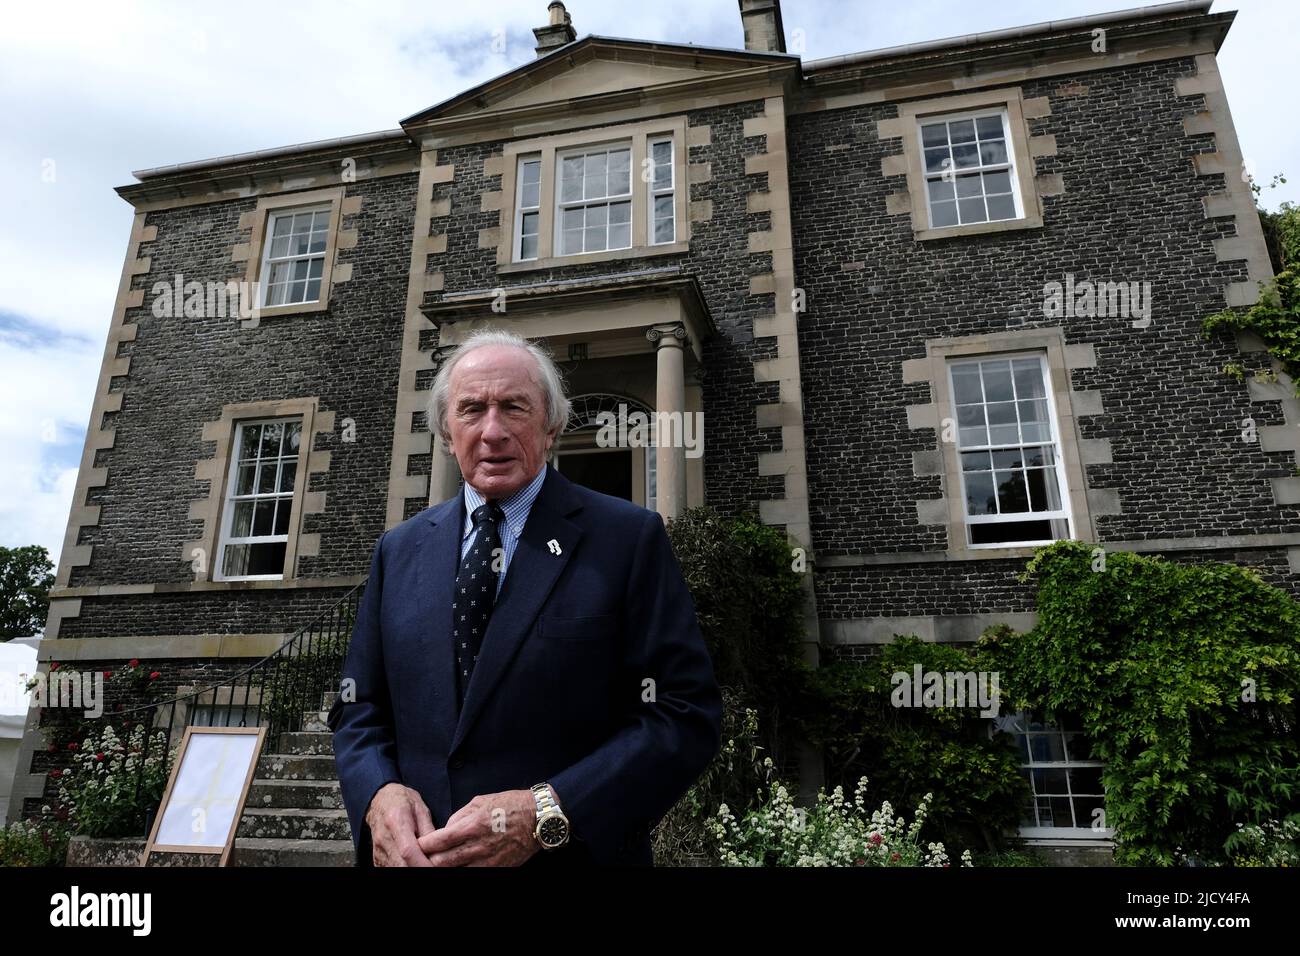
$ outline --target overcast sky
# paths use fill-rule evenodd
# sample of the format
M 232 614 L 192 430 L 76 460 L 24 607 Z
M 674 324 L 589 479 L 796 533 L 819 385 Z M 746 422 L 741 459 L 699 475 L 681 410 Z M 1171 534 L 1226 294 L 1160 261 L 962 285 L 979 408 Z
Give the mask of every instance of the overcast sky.
M 131 221 L 132 210 L 112 189 L 133 181 L 131 170 L 395 127 L 401 118 L 533 58 L 532 27 L 546 23 L 546 0 L 478 0 L 472 3 L 321 0 L 305 3 L 229 0 L 221 2 L 23 3 L 7 7 L 0 43 L 0 375 L 0 545 L 42 544 L 57 563 Z M 1300 201 L 1300 134 L 1284 69 L 1300 33 L 1300 5 L 1293 0 L 1218 2 L 1214 10 L 1240 10 L 1219 60 L 1245 155 L 1261 182 L 1279 172 L 1292 174 L 1291 184 L 1265 194 L 1265 202 Z M 842 0 L 786 0 L 782 5 L 787 37 L 802 36 L 808 59 L 1132 7 L 1134 0 L 1006 0 L 988 6 L 960 0 L 846 2 Z M 567 5 L 578 35 L 593 34 L 737 48 L 744 46 L 736 0 L 573 0 Z

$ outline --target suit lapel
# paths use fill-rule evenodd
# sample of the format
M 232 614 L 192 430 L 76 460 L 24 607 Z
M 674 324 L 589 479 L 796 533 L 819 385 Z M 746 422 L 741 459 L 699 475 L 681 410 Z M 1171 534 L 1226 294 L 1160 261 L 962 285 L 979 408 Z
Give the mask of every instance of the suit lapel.
M 424 662 L 431 672 L 435 726 L 453 727 L 457 719 L 457 700 L 454 650 L 451 637 L 452 617 L 451 608 L 463 526 L 463 493 L 425 514 L 429 526 L 420 538 L 416 557 L 418 569 L 418 596 L 421 620 L 425 622 L 425 645 L 428 652 Z
M 480 715 L 522 643 L 531 631 L 542 606 L 575 551 L 583 531 L 566 518 L 582 507 L 568 481 L 548 464 L 546 477 L 530 512 L 507 571 L 500 596 L 494 608 L 472 678 L 451 749 L 455 750 Z M 558 545 L 559 555 L 549 545 L 553 541 Z

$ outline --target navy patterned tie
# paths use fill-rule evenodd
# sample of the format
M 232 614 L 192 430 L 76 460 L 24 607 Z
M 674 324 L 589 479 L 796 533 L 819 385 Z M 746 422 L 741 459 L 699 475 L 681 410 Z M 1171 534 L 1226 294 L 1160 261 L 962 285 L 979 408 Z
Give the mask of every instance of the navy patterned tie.
M 453 630 L 457 667 L 458 702 L 462 709 L 473 670 L 478 658 L 495 600 L 501 551 L 500 528 L 505 516 L 497 503 L 487 502 L 472 513 L 474 537 L 458 571 L 453 600 Z

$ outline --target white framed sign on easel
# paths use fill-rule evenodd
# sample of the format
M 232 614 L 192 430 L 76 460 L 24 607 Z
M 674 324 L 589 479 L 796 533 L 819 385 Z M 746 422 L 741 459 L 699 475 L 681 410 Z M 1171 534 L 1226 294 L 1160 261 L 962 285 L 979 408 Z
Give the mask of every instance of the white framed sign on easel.
M 227 865 L 266 733 L 266 727 L 191 727 L 186 729 L 141 859 L 141 866 L 148 865 L 150 854 L 158 852 L 219 854 L 218 866 Z

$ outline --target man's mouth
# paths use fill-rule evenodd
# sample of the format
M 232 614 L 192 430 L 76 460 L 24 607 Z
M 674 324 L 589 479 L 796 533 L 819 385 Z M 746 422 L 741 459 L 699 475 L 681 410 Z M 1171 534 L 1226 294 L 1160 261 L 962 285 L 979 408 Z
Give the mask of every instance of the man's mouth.
M 514 460 L 512 456 L 493 456 L 482 459 L 483 462 L 491 464 L 503 464 Z

